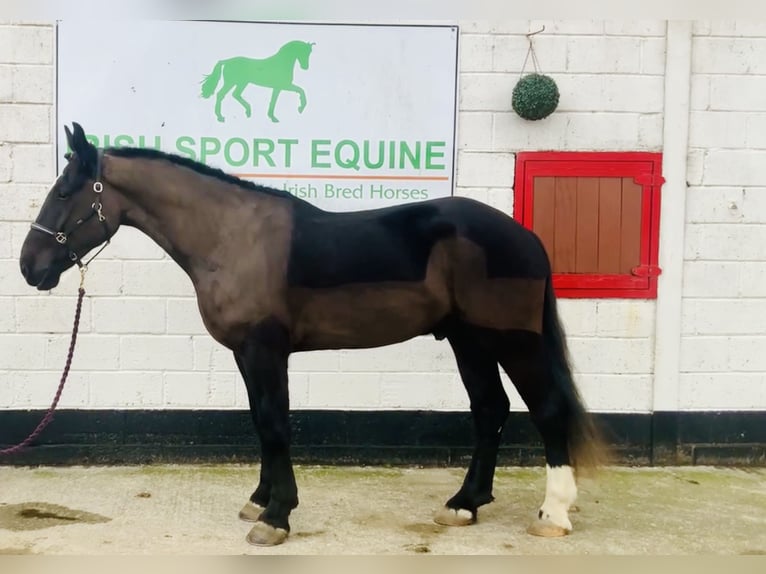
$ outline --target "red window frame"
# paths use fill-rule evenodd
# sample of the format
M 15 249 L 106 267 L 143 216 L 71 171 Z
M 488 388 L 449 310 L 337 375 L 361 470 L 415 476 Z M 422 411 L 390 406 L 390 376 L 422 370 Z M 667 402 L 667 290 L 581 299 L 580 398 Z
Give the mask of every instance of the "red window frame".
M 661 186 L 664 182 L 661 172 L 663 154 L 651 152 L 521 152 L 516 155 L 513 217 L 529 229 L 533 229 L 534 197 L 534 178 L 567 176 L 580 177 L 632 177 L 641 188 L 640 264 L 632 269 L 632 274 L 554 273 L 553 282 L 557 296 L 563 298 L 641 298 L 652 299 L 657 297 L 657 277 L 661 271 L 658 266 L 660 207 Z

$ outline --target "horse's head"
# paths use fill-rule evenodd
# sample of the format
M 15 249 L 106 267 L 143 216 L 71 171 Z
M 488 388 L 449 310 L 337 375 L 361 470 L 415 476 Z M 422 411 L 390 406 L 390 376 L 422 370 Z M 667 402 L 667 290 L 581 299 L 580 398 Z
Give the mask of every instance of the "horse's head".
M 82 127 L 74 122 L 74 133 L 65 127 L 66 135 L 71 153 L 66 154 L 67 165 L 50 190 L 22 246 L 20 257 L 20 269 L 27 282 L 39 290 L 48 290 L 57 286 L 61 274 L 76 263 L 81 264 L 80 258 L 92 249 L 107 240 L 116 230 L 119 223 L 119 209 L 116 203 L 101 203 L 103 185 L 100 180 L 102 153 L 87 141 Z
M 304 70 L 307 70 L 309 66 L 309 58 L 311 54 L 313 46 L 316 44 L 314 43 L 300 42 L 300 48 L 298 51 L 297 56 L 300 67 Z

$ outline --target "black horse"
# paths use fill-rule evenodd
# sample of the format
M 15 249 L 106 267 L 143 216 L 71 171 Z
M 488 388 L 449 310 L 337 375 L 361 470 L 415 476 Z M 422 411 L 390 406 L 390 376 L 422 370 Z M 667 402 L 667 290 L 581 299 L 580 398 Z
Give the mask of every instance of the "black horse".
M 476 201 L 456 197 L 351 213 L 328 213 L 281 191 L 256 185 L 187 159 L 152 150 L 125 148 L 100 150 L 88 143 L 81 127 L 75 123 L 73 133 L 66 129 L 71 155 L 63 172 L 50 191 L 24 243 L 20 258 L 21 271 L 29 284 L 45 291 L 57 285 L 61 274 L 118 231 L 121 224 L 137 227 L 154 240 L 184 269 L 193 282 L 203 322 L 212 337 L 232 351 L 247 388 L 252 416 L 263 448 L 259 484 L 240 513 L 242 519 L 256 522 L 247 537 L 255 545 L 281 544 L 289 533 L 289 515 L 299 502 L 290 454 L 288 358 L 294 352 L 320 349 L 365 348 L 391 344 L 429 333 L 450 343 L 469 398 L 475 423 L 476 447 L 463 485 L 433 519 L 442 524 L 465 525 L 476 522 L 478 508 L 491 501 L 498 446 L 510 405 L 501 383 L 498 364 L 514 383 L 544 441 L 547 471 L 546 496 L 528 532 L 547 537 L 571 532 L 568 512 L 577 492 L 573 470 L 597 461 L 601 445 L 591 419 L 584 409 L 570 371 L 564 335 L 557 314 L 549 261 L 540 239 L 504 213 Z

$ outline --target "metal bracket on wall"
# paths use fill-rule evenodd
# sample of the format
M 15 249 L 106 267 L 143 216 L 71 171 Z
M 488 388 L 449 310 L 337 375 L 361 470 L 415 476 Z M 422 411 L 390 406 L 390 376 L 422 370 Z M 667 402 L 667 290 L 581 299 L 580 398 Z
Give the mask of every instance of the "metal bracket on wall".
M 646 172 L 636 176 L 633 178 L 636 183 L 643 186 L 647 185 L 654 186 L 660 186 L 664 184 L 666 180 L 663 176 L 650 172 Z
M 657 277 L 662 273 L 662 269 L 658 266 L 644 265 L 639 265 L 631 269 L 631 274 L 635 276 L 642 277 Z

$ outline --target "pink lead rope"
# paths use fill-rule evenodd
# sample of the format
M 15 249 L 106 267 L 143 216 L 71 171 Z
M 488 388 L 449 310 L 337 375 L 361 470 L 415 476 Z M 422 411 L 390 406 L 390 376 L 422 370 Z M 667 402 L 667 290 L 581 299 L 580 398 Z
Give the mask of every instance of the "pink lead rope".
M 80 284 L 73 329 L 68 353 L 66 362 L 59 385 L 52 404 L 43 418 L 33 432 L 25 439 L 17 445 L 0 450 L 0 456 L 14 454 L 19 452 L 26 448 L 31 442 L 37 438 L 53 419 L 53 413 L 60 399 L 70 368 L 74 352 L 78 331 L 81 312 L 82 302 L 85 292 L 83 285 L 84 281 L 84 271 L 81 271 L 82 278 Z

